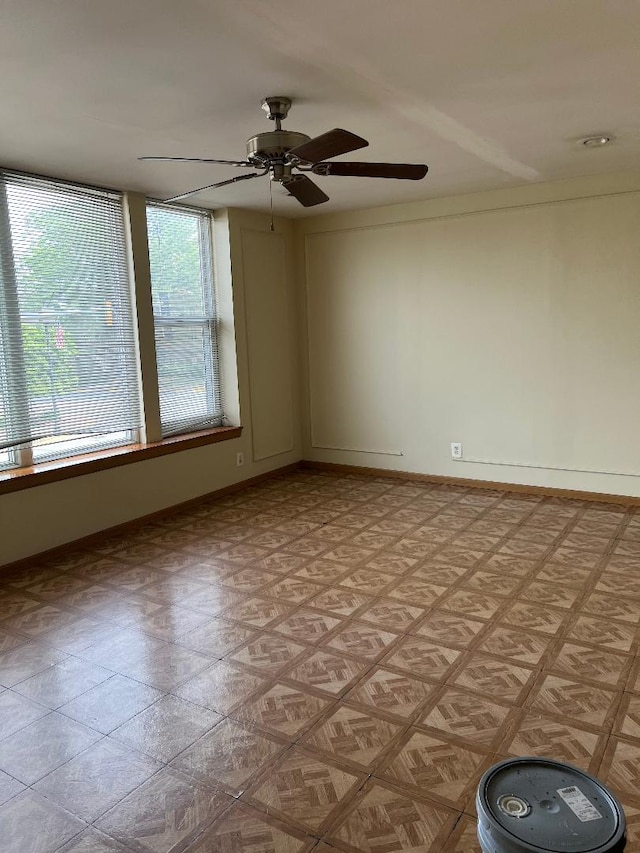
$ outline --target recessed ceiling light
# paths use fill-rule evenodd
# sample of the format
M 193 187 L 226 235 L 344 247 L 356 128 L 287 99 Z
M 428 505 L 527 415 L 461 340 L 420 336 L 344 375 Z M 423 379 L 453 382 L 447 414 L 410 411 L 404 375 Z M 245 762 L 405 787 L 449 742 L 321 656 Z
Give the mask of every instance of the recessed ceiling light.
M 595 148 L 604 146 L 612 142 L 612 136 L 598 135 L 596 136 L 590 136 L 579 140 L 579 145 L 586 148 Z

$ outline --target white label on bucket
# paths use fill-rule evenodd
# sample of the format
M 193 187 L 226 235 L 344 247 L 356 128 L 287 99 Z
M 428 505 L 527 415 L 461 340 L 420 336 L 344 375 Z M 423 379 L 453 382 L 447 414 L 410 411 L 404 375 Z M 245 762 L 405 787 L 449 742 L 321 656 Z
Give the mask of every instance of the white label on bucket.
M 561 789 L 558 789 L 557 792 L 582 823 L 603 818 L 601 814 L 582 792 L 579 788 L 572 786 Z

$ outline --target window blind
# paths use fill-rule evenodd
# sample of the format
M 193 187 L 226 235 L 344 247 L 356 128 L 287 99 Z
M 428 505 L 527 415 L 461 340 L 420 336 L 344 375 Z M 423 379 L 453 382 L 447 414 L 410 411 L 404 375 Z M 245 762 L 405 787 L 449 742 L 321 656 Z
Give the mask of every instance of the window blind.
M 217 338 L 217 326 L 211 240 L 211 222 L 209 213 L 186 208 L 148 204 L 147 209 L 148 236 L 162 433 L 166 436 L 218 426 L 223 422 L 222 399 Z
M 33 443 L 41 459 L 91 449 L 102 444 L 123 443 L 142 422 L 132 304 L 127 268 L 122 199 L 118 194 L 0 170 L 0 450 Z M 57 449 L 46 454 L 48 444 Z

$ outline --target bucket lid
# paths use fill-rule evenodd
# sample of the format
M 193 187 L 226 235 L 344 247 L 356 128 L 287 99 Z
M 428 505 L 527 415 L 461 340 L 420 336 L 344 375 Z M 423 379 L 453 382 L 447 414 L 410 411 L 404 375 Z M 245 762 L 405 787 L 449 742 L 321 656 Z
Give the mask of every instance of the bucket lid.
M 552 853 L 585 853 L 589 851 L 607 851 L 622 850 L 617 845 L 624 836 L 625 828 L 624 814 L 618 801 L 597 779 L 570 765 L 546 759 L 527 757 L 507 760 L 493 766 L 483 775 L 478 790 L 477 801 L 479 816 L 485 815 L 494 827 L 497 823 L 498 836 L 505 834 L 512 841 L 524 842 L 522 850 L 540 850 Z

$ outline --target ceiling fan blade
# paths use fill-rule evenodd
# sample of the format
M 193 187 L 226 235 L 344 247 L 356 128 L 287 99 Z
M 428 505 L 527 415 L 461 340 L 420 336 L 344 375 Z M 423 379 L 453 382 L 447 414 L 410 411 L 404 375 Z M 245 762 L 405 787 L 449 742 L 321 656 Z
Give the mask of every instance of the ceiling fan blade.
M 170 203 L 178 201 L 195 194 L 210 189 L 218 188 L 244 180 L 250 179 L 262 176 L 267 173 L 266 172 L 257 172 L 236 176 L 232 178 L 209 185 L 204 186 L 163 200 L 166 203 Z
M 138 157 L 138 161 L 171 162 L 192 162 L 238 166 L 244 166 L 249 167 L 253 165 L 247 161 L 237 161 L 214 159 L 195 158 L 175 157 L 151 156 Z
M 287 154 L 305 162 L 315 163 L 368 146 L 368 142 L 363 138 L 343 129 L 337 128 L 318 136 L 290 150 Z
M 315 164 L 311 170 L 314 174 L 323 175 L 334 175 L 364 177 L 385 178 L 412 180 L 419 180 L 425 177 L 429 168 L 423 164 L 399 164 L 356 162 L 329 162 Z
M 303 206 L 309 207 L 324 203 L 329 201 L 329 197 L 312 181 L 304 175 L 294 175 L 290 179 L 283 183 L 283 185 L 291 195 L 297 199 Z

